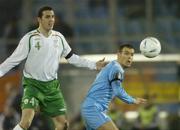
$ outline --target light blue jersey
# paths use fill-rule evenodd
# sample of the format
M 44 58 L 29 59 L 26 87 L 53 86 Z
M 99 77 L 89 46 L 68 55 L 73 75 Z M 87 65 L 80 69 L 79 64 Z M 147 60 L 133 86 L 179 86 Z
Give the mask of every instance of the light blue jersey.
M 88 130 L 91 130 L 96 129 L 103 124 L 110 120 L 111 120 L 106 114 L 106 112 L 110 103 L 114 97 L 117 97 L 123 101 L 129 104 L 135 103 L 134 102 L 135 99 L 126 93 L 122 86 L 122 82 L 124 78 L 124 71 L 120 64 L 116 61 L 113 61 L 111 62 L 103 68 L 97 76 L 90 89 L 82 105 L 81 112 L 87 126 L 88 126 Z

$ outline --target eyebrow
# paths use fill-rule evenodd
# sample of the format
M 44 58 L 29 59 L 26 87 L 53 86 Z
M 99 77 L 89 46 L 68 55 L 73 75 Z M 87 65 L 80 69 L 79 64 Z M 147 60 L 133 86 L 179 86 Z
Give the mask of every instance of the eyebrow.
M 121 52 L 130 53 L 129 51 L 119 51 Z
M 51 16 L 55 17 L 54 13 L 53 15 L 49 14 L 46 14 L 45 17 L 50 17 Z

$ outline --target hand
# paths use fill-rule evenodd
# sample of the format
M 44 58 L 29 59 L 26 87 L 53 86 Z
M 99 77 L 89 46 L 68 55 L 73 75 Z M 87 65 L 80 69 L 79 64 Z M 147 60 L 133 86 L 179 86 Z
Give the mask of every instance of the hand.
M 134 103 L 137 104 L 143 104 L 147 103 L 147 100 L 142 98 L 136 98 Z
M 105 58 L 103 58 L 103 59 L 96 62 L 96 70 L 100 70 L 108 63 L 105 63 Z

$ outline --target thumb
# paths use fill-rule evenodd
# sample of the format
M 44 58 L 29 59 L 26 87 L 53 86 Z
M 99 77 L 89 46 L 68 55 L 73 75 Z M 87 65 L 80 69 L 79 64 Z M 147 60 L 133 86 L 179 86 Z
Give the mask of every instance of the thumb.
M 105 60 L 105 56 L 101 61 L 100 59 L 101 62 Z

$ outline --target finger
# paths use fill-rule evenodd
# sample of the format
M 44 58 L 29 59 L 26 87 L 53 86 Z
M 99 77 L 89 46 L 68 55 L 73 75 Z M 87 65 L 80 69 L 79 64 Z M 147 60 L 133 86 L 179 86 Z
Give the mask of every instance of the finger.
M 145 99 L 141 100 L 142 103 L 147 103 L 147 100 L 143 100 Z
M 148 100 L 144 99 L 140 99 L 145 102 Z
M 137 98 L 142 101 L 147 101 L 147 99 L 141 98 Z

